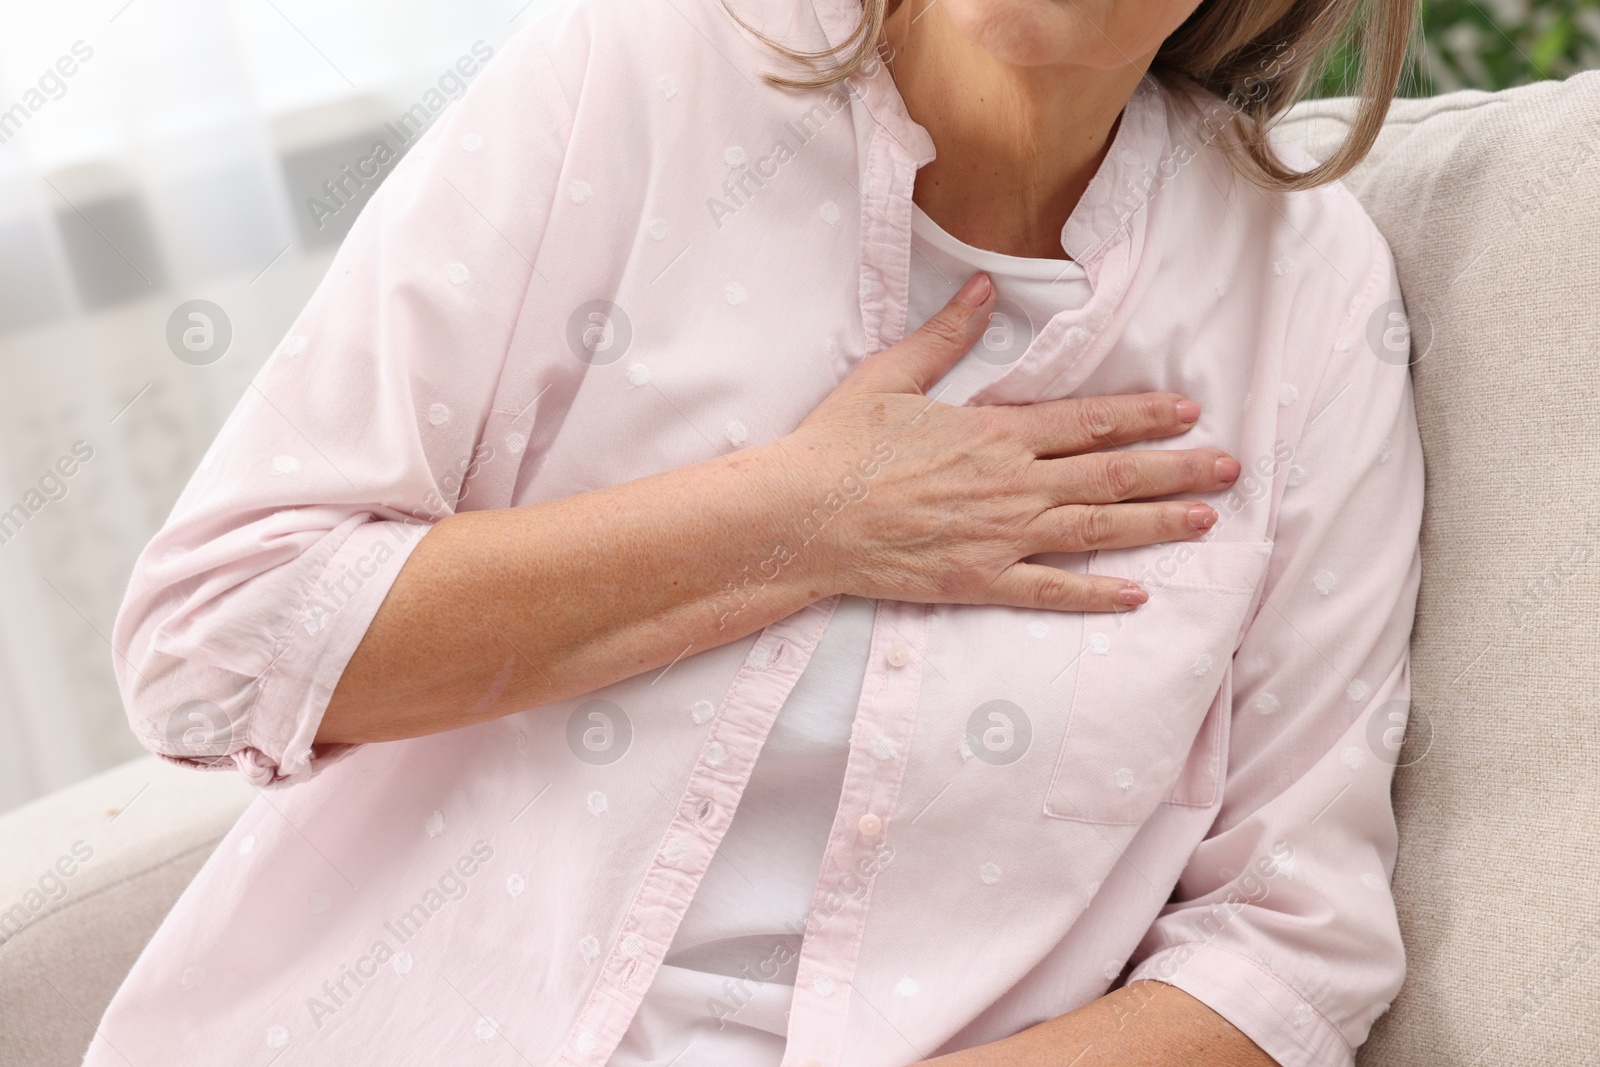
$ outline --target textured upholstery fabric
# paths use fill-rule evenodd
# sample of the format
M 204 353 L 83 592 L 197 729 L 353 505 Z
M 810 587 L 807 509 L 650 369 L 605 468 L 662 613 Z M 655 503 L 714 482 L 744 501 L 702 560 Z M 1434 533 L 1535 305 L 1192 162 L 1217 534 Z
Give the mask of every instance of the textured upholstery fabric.
M 0 1067 L 55 1067 L 80 1063 L 96 1022 L 137 956 L 186 885 L 256 792 L 239 775 L 202 773 L 171 766 L 149 755 L 0 816 Z
M 1600 1063 L 1600 841 L 1600 611 L 1600 299 L 1600 71 L 1494 94 L 1467 92 L 1395 104 L 1376 153 L 1347 181 L 1392 245 L 1413 325 L 1413 378 L 1427 468 L 1423 580 L 1413 641 L 1413 718 L 1393 789 L 1402 833 L 1394 885 L 1410 962 L 1406 985 L 1361 1051 L 1364 1067 Z M 1303 104 L 1279 130 L 1323 159 L 1343 137 L 1349 101 Z
M 1600 598 L 1600 322 L 1600 73 L 1495 94 L 1463 93 L 1396 104 L 1376 152 L 1348 181 L 1393 246 L 1413 323 L 1418 414 L 1428 461 L 1428 506 L 1423 532 L 1424 578 L 1413 645 L 1413 721 L 1395 782 L 1402 843 L 1394 881 L 1410 960 L 1408 983 L 1361 1053 L 1363 1067 L 1597 1063 L 1600 1049 L 1600 847 L 1592 830 L 1600 821 L 1600 615 L 1592 607 Z M 81 840 L 93 853 L 62 880 L 66 895 L 31 912 L 21 932 L 0 932 L 0 1067 L 76 1064 L 107 1001 L 162 916 L 254 793 L 238 777 L 181 771 L 147 757 L 0 817 L 0 910 L 14 907 Z M 1303 104 L 1280 128 L 1284 136 L 1325 157 L 1343 136 L 1349 101 Z

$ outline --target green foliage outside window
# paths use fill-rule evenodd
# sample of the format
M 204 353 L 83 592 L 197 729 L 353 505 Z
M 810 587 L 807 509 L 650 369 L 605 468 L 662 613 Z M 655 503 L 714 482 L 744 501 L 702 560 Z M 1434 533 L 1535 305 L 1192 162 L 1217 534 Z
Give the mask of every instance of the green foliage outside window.
M 1600 0 L 1424 0 L 1420 12 L 1421 27 L 1410 65 L 1400 87 L 1400 96 L 1428 96 L 1461 89 L 1496 90 L 1542 80 L 1564 78 L 1579 71 L 1600 68 Z M 1311 96 L 1349 95 L 1356 90 L 1355 67 L 1348 47 L 1335 54 Z

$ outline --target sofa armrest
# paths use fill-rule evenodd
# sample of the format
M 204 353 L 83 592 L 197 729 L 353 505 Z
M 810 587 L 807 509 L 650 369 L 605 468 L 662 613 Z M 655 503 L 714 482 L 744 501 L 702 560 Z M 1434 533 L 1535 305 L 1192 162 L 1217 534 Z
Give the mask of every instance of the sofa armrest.
M 0 1067 L 49 1067 L 79 1064 L 104 1009 L 154 931 L 219 841 L 257 793 L 238 774 L 189 771 L 147 755 L 0 816 L 0 1006 Z

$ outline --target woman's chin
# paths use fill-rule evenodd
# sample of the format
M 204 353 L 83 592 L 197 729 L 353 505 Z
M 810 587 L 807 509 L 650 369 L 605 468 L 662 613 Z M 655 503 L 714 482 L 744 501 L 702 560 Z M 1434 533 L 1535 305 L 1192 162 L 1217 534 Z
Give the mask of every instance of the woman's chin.
M 1120 57 L 1113 55 L 1114 62 L 1108 62 L 1101 53 L 1107 51 L 1105 39 L 1097 36 L 1094 42 L 1085 39 L 1085 33 L 1094 34 L 1093 28 L 1058 18 L 1050 19 L 1007 18 L 1003 20 L 982 20 L 969 24 L 957 20 L 956 25 L 963 35 L 999 63 L 1016 67 L 1041 67 L 1062 65 L 1099 67 L 1120 64 Z
M 942 0 L 948 7 L 952 23 L 962 35 L 1002 63 L 1019 66 L 1040 66 L 1058 63 L 1083 50 L 1076 24 L 1082 20 L 1066 18 L 1050 3 L 1039 0 L 967 0 L 958 3 Z
M 1192 0 L 1158 0 L 1131 12 L 1111 5 L 1067 0 L 937 0 L 938 7 L 960 34 L 1003 64 L 1020 67 L 1073 66 L 1105 70 L 1127 66 L 1154 50 L 1169 32 L 1177 27 L 1196 5 Z

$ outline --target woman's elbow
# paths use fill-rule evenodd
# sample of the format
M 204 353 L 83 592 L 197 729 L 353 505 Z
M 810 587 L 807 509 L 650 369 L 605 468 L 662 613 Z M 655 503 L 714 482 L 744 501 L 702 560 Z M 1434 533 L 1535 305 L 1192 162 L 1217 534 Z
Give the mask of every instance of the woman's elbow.
M 124 710 L 134 735 L 145 749 L 166 759 L 194 767 L 232 769 L 236 754 L 249 746 L 248 727 L 250 709 L 257 687 L 257 678 L 213 665 L 199 653 L 171 650 L 161 636 L 180 609 L 169 599 L 139 595 L 136 581 L 120 609 L 113 630 L 113 666 Z

